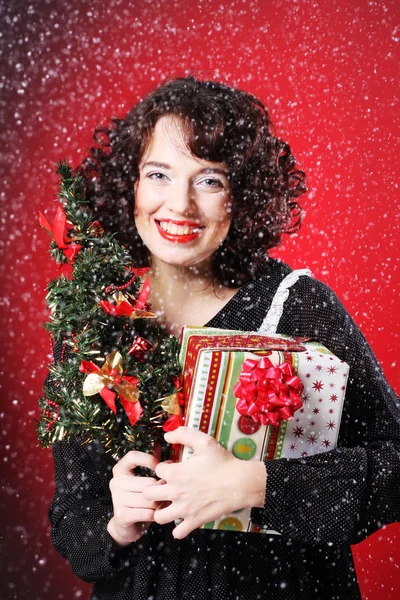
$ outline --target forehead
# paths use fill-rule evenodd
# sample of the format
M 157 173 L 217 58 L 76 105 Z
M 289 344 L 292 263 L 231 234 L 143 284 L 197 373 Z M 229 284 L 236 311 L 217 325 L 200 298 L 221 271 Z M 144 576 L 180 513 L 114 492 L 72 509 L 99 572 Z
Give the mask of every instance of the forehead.
M 222 167 L 227 168 L 227 164 L 223 162 L 212 162 L 196 156 L 192 154 L 186 140 L 186 132 L 182 123 L 178 117 L 166 115 L 160 118 L 157 122 L 153 130 L 146 148 L 145 149 L 141 160 L 141 164 L 149 160 L 154 160 L 170 162 L 173 159 L 180 162 L 195 163 L 201 166 L 217 165 Z M 165 161 L 168 157 L 169 161 Z
M 185 142 L 185 134 L 182 125 L 177 118 L 170 116 L 162 116 L 157 122 L 153 130 L 143 157 L 148 157 L 153 154 L 159 152 L 165 152 L 190 156 L 192 156 Z

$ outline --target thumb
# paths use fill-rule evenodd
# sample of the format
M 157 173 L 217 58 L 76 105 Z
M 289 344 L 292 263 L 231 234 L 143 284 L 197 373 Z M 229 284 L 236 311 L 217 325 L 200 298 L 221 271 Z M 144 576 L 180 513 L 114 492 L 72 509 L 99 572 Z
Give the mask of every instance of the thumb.
M 173 444 L 180 444 L 191 447 L 194 451 L 204 449 L 210 445 L 210 443 L 216 443 L 215 439 L 203 432 L 201 432 L 190 427 L 181 426 L 174 430 L 168 432 L 163 436 L 167 442 Z

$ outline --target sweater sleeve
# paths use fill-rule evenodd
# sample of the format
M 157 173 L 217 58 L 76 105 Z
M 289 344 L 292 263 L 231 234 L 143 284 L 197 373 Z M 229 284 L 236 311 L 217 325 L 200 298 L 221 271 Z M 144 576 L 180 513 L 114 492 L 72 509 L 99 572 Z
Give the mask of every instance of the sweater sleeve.
M 318 455 L 297 459 L 266 460 L 267 482 L 264 509 L 253 509 L 252 517 L 256 523 L 279 532 L 283 535 L 305 543 L 355 544 L 385 525 L 400 520 L 400 406 L 398 398 L 387 382 L 376 358 L 364 337 L 333 291 L 321 282 L 303 276 L 292 289 L 278 328 L 280 334 L 311 337 L 322 343 L 337 356 L 349 364 L 350 369 L 339 434 L 338 447 L 334 450 Z
M 113 462 L 99 443 L 81 444 L 78 439 L 58 442 L 53 446 L 56 487 L 54 497 L 48 514 L 52 525 L 51 537 L 56 550 L 68 560 L 74 573 L 84 581 L 93 582 L 103 578 L 113 577 L 120 570 L 129 567 L 134 563 L 138 544 L 134 543 L 121 550 L 107 531 L 107 524 L 112 515 L 112 502 L 109 484 L 112 474 Z

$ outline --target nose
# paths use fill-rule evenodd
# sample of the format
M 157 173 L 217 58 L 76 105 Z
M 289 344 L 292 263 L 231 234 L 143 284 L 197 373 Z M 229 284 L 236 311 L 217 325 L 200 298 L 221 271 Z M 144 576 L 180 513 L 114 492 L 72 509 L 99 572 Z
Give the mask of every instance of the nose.
M 177 215 L 188 215 L 196 212 L 196 208 L 195 193 L 189 181 L 176 181 L 168 190 L 168 192 L 165 204 L 171 213 L 175 213 Z

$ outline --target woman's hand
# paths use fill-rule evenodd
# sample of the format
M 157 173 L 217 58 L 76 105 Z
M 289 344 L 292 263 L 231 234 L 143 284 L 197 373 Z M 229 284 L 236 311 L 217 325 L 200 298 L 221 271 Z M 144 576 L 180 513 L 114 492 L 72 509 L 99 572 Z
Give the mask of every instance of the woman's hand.
M 152 477 L 141 477 L 135 475 L 134 468 L 139 466 L 148 468 L 154 471 L 159 463 L 158 457 L 139 451 L 130 451 L 113 467 L 113 477 L 110 482 L 114 511 L 114 515 L 108 523 L 108 532 L 119 545 L 125 546 L 139 539 L 154 520 L 154 514 L 160 502 L 146 500 L 142 492 L 150 485 L 155 487 L 163 483 Z
M 162 485 L 150 484 L 143 491 L 144 498 L 150 502 L 162 502 L 161 506 L 155 511 L 154 518 L 157 523 L 164 524 L 179 519 L 184 519 L 173 531 L 174 538 L 181 539 L 203 524 L 245 507 L 264 506 L 266 482 L 266 473 L 264 463 L 257 461 L 242 461 L 226 450 L 214 439 L 206 434 L 187 427 L 181 427 L 164 435 L 167 442 L 186 445 L 194 449 L 194 454 L 187 460 L 182 463 L 159 463 L 156 468 L 156 473 L 163 481 Z

